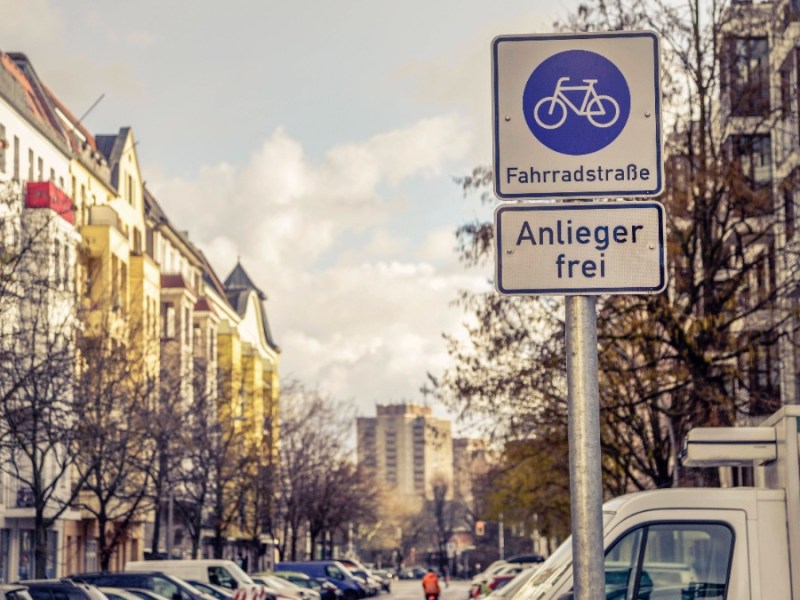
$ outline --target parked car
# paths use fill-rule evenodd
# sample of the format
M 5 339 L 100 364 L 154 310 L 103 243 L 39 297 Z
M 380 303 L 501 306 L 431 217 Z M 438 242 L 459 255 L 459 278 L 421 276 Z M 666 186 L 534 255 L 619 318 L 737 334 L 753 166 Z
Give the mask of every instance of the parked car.
M 151 590 L 132 588 L 127 588 L 124 590 L 134 595 L 143 600 L 169 600 Z
M 300 587 L 311 591 L 316 592 L 317 596 L 313 597 L 317 600 L 336 600 L 341 597 L 341 593 L 336 586 L 326 581 L 322 582 L 303 573 L 288 571 L 274 571 L 272 575 L 286 580 Z
M 65 598 L 69 598 L 69 600 L 107 600 L 106 596 L 96 587 L 86 583 L 78 582 L 67 579 L 49 579 L 45 580 L 26 580 L 23 585 L 28 588 L 28 594 L 35 600 L 61 600 Z
M 381 583 L 372 573 L 367 567 L 357 561 L 351 559 L 341 558 L 337 560 L 346 567 L 354 575 L 361 578 L 364 582 L 365 587 L 368 596 L 374 596 L 378 594 L 382 587 Z
M 188 560 L 166 560 L 128 561 L 125 566 L 125 572 L 146 572 L 159 571 L 187 581 L 192 580 L 206 583 L 233 590 L 243 587 L 254 585 L 253 580 L 234 561 L 219 559 L 192 559 Z
M 135 588 L 151 590 L 169 600 L 217 600 L 211 596 L 205 594 L 179 578 L 160 572 L 154 572 L 130 573 L 126 572 L 116 573 L 96 573 L 82 573 L 69 576 L 70 580 L 88 583 L 97 586 L 103 586 L 119 588 Z
M 391 583 L 393 578 L 393 574 L 389 571 L 384 569 L 373 569 L 372 573 L 379 581 L 381 585 L 382 590 L 388 593 L 392 592 L 391 591 Z
M 504 569 L 508 563 L 504 560 L 498 560 L 493 562 L 485 569 L 474 576 L 470 581 L 470 587 L 468 595 L 469 598 L 475 598 L 480 596 L 484 587 L 492 577 Z
M 299 571 L 313 577 L 321 577 L 338 587 L 342 592 L 344 600 L 359 600 L 367 596 L 366 589 L 350 571 L 338 561 L 328 560 L 292 562 L 282 562 L 275 565 L 275 571 Z
M 141 596 L 122 588 L 104 587 L 100 587 L 99 590 L 110 600 L 141 600 Z
M 262 584 L 277 594 L 280 594 L 287 598 L 294 600 L 312 600 L 313 593 L 312 590 L 302 588 L 282 578 L 274 576 L 274 573 L 260 573 L 253 576 L 254 581 Z M 313 600 L 319 600 L 318 594 Z
M 0 584 L 0 600 L 33 600 L 30 595 L 26 586 L 21 584 Z
M 398 571 L 398 578 L 402 580 L 416 579 L 417 577 L 413 568 L 404 568 Z
M 509 582 L 518 574 L 527 568 L 523 563 L 503 563 L 491 568 L 487 574 L 476 581 L 474 578 L 471 588 L 471 597 L 474 598 L 485 596 Z
M 514 600 L 515 596 L 520 592 L 525 584 L 536 572 L 539 565 L 537 564 L 524 570 L 518 574 L 509 582 L 505 585 L 493 591 L 485 597 L 485 600 Z
M 33 600 L 30 595 L 26 586 L 18 584 L 0 584 L 0 597 L 3 600 Z
M 188 579 L 187 582 L 188 583 L 202 592 L 219 600 L 233 600 L 236 591 L 227 588 L 200 581 Z
M 310 577 L 311 580 L 319 584 L 320 588 L 319 590 L 323 600 L 341 600 L 343 596 L 342 590 L 340 589 L 325 578 L 319 577 Z

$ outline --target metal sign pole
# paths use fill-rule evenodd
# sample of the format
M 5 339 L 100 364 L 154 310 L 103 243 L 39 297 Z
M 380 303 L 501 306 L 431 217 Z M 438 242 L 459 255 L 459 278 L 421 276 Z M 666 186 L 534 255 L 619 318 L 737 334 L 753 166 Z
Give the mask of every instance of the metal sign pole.
M 599 415 L 596 296 L 566 296 L 566 343 L 569 411 L 568 423 L 573 559 L 573 587 L 575 600 L 601 600 L 605 598 L 604 555 L 603 541 L 601 459 Z

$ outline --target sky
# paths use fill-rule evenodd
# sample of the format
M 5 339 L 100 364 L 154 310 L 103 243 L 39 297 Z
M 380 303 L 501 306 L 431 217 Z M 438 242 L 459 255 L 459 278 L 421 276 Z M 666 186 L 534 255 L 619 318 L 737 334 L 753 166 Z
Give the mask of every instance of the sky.
M 143 177 L 174 225 L 202 249 L 221 278 L 225 278 L 238 261 L 267 296 L 266 309 L 273 336 L 280 347 L 280 378 L 298 380 L 352 406 L 358 415 L 373 416 L 375 404 L 431 402 L 420 392 L 428 373 L 438 374 L 451 365 L 442 333 L 463 337 L 466 316 L 453 304 L 460 290 L 491 290 L 492 263 L 468 269 L 457 259 L 455 231 L 460 224 L 492 216 L 477 196 L 465 198 L 454 179 L 492 161 L 490 44 L 495 35 L 546 33 L 577 6 L 577 0 L 268 0 L 184 1 L 0 0 L 0 50 L 25 52 L 44 83 L 79 117 L 93 134 L 107 134 L 132 126 Z M 436 415 L 456 417 L 433 403 Z

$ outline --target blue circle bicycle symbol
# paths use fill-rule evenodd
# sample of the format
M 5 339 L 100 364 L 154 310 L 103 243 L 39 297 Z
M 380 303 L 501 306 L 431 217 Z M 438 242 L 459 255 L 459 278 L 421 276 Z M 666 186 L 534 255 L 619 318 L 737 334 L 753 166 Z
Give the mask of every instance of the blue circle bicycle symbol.
M 593 52 L 582 50 L 570 50 L 553 55 L 544 61 L 533 71 L 526 84 L 523 95 L 523 110 L 528 127 L 536 138 L 547 147 L 562 154 L 583 155 L 598 151 L 612 143 L 624 129 L 630 113 L 630 90 L 623 74 L 610 60 Z

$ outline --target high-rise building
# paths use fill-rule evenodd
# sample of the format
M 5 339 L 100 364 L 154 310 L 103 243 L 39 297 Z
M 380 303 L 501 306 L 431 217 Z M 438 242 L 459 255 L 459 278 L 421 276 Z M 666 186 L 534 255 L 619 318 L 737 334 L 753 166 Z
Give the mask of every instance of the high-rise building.
M 373 471 L 379 480 L 393 488 L 411 503 L 433 498 L 433 485 L 438 482 L 446 482 L 448 499 L 452 498 L 453 466 L 453 447 L 450 421 L 433 416 L 431 408 L 412 404 L 397 404 L 393 405 L 376 405 L 376 417 L 362 417 L 357 419 L 357 451 L 359 464 Z

